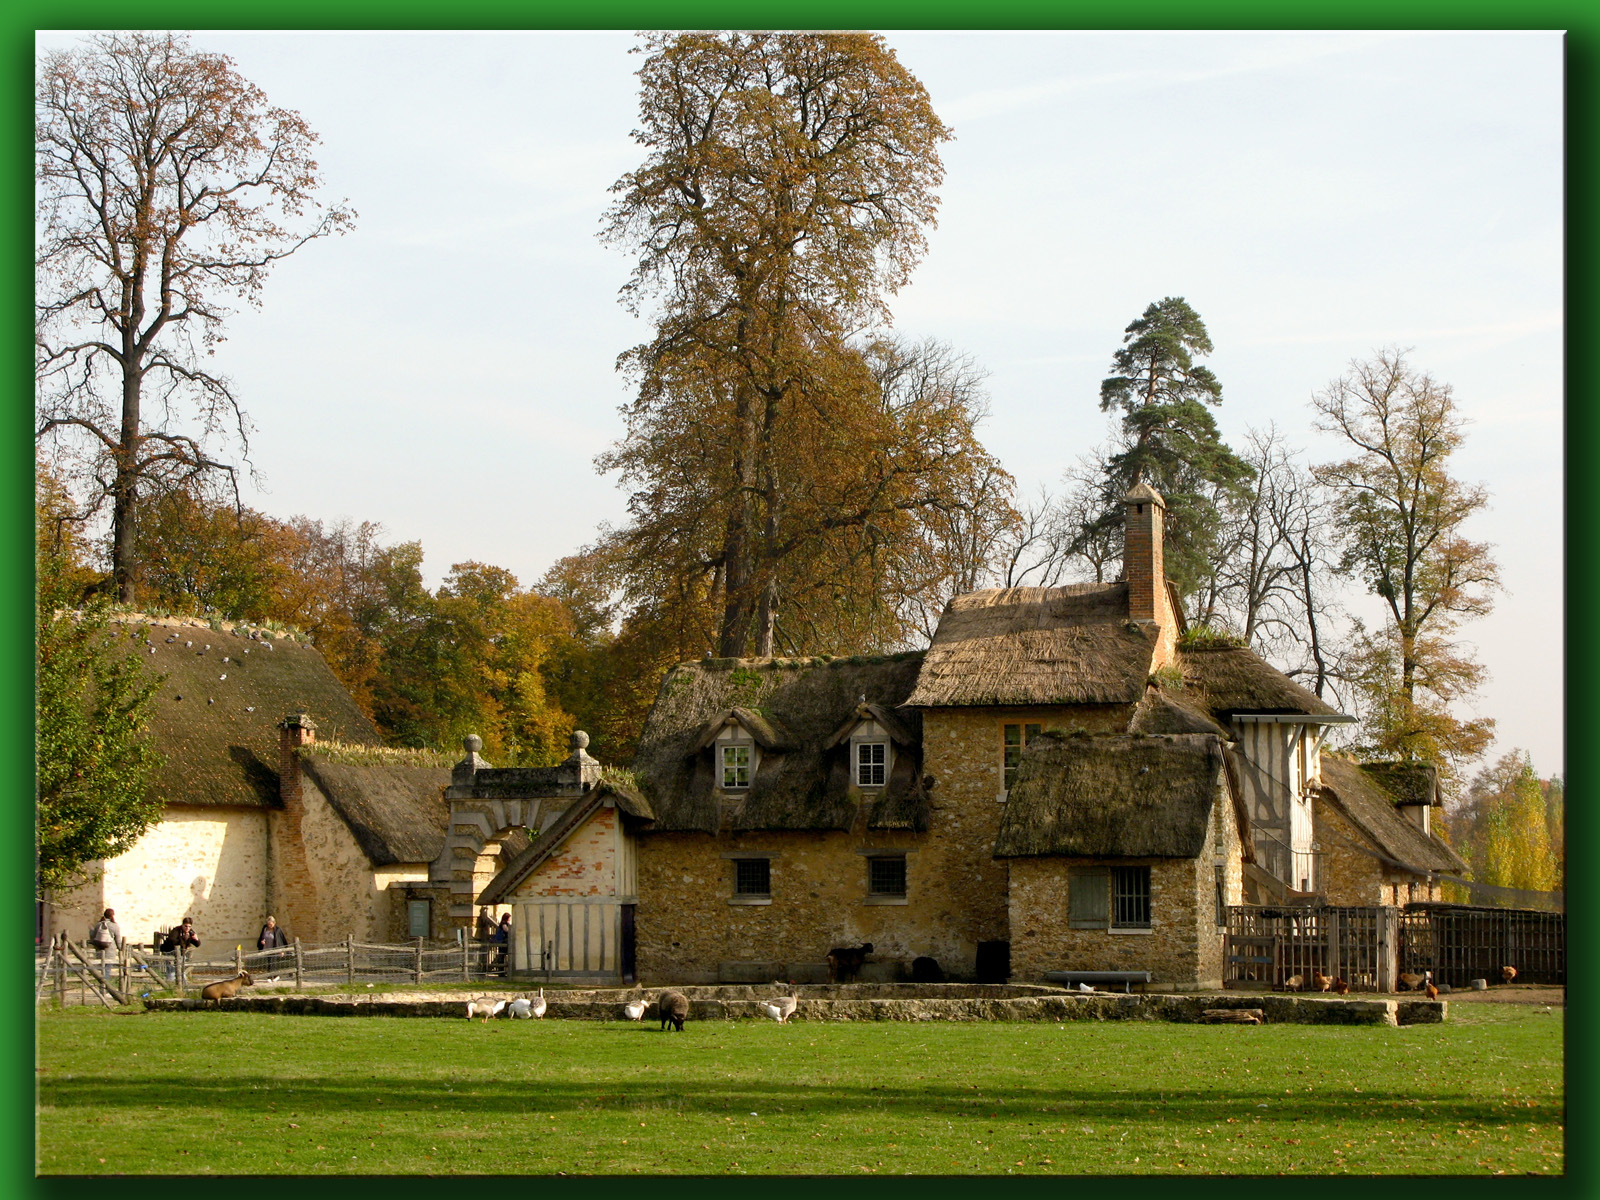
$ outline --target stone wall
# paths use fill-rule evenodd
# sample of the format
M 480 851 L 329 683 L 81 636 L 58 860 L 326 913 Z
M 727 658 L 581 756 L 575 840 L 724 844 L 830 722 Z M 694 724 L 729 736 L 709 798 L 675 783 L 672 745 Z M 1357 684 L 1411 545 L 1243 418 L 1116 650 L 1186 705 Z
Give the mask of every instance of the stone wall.
M 161 820 L 126 854 L 103 864 L 102 880 L 66 897 L 64 904 L 48 906 L 46 937 L 63 930 L 75 941 L 82 940 L 105 907 L 113 907 L 125 939 L 147 944 L 156 928 L 166 929 L 191 915 L 203 944 L 241 943 L 251 947 L 269 910 L 267 813 L 260 809 L 167 807 Z
M 1314 806 L 1315 838 L 1321 847 L 1321 891 L 1329 904 L 1340 906 L 1367 906 L 1393 903 L 1391 890 L 1383 887 L 1384 866 L 1373 854 L 1364 852 L 1360 847 L 1371 845 L 1369 839 L 1330 804 L 1319 797 Z

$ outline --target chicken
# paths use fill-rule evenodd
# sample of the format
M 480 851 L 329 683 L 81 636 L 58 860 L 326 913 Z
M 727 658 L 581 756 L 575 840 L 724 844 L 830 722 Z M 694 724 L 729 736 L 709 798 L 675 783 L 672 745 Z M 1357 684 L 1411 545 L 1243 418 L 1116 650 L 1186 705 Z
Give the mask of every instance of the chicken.
M 1398 981 L 1401 986 L 1400 990 L 1418 990 L 1424 982 L 1424 976 L 1408 972 L 1398 975 Z
M 1511 984 L 1515 979 L 1518 973 L 1515 967 L 1507 965 L 1501 968 L 1501 976 L 1504 984 Z
M 1334 982 L 1332 978 L 1314 969 L 1312 979 L 1317 991 L 1324 993 L 1330 991 Z
M 1283 986 L 1283 990 L 1288 991 L 1299 991 L 1303 986 L 1303 975 L 1296 974 L 1284 980 Z
M 1432 981 L 1431 976 L 1431 971 L 1424 973 L 1424 991 L 1430 1001 L 1438 998 L 1439 994 L 1439 990 Z
M 1333 981 L 1332 985 L 1333 989 L 1337 994 L 1342 996 L 1348 994 L 1350 990 L 1350 984 L 1341 977 L 1337 977 Z

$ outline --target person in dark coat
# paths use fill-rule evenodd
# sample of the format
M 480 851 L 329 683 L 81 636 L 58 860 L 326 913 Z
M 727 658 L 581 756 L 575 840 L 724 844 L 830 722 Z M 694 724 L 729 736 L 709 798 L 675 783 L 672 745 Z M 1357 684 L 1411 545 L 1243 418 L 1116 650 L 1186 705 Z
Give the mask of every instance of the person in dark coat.
M 492 966 L 501 973 L 505 973 L 507 966 L 507 956 L 511 938 L 512 917 L 508 912 L 503 917 L 492 937 L 492 942 L 494 946 L 494 960 Z
M 185 916 L 180 926 L 175 927 L 166 934 L 160 948 L 162 953 L 172 955 L 179 953 L 187 953 L 190 948 L 197 947 L 201 944 L 193 925 L 192 917 Z M 168 970 L 169 981 L 175 977 L 175 969 L 169 965 Z
M 273 915 L 268 915 L 259 935 L 257 944 L 258 950 L 265 951 L 276 950 L 289 945 L 289 940 L 284 930 L 277 923 Z M 261 961 L 261 971 L 276 971 L 283 956 L 273 953 Z

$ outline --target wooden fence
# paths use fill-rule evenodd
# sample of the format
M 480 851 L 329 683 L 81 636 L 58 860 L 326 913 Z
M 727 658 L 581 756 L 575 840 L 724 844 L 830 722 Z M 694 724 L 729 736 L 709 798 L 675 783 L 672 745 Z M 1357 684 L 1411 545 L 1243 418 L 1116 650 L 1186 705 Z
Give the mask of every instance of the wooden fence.
M 1346 980 L 1355 991 L 1392 991 L 1396 973 L 1396 912 L 1395 908 L 1339 906 L 1228 906 L 1224 979 L 1226 985 L 1283 988 L 1298 976 L 1303 987 L 1310 989 L 1314 972 Z
M 164 954 L 128 942 L 103 956 L 93 945 L 73 943 L 62 934 L 36 962 L 36 1002 L 49 988 L 59 1003 L 102 1004 L 109 1008 L 155 994 L 180 994 L 247 969 L 258 984 L 292 983 L 297 992 L 309 984 L 469 982 L 505 975 L 505 947 L 475 941 L 438 943 L 366 944 L 348 938 L 338 943 L 310 944 L 295 940 L 289 947 L 245 953 L 238 949 L 228 958 L 202 958 L 193 951 Z
M 1430 903 L 1413 903 L 1400 914 L 1400 958 L 1402 971 L 1418 974 L 1431 970 L 1435 982 L 1461 987 L 1480 977 L 1494 984 L 1501 982 L 1501 967 L 1515 967 L 1517 981 L 1565 985 L 1565 913 Z

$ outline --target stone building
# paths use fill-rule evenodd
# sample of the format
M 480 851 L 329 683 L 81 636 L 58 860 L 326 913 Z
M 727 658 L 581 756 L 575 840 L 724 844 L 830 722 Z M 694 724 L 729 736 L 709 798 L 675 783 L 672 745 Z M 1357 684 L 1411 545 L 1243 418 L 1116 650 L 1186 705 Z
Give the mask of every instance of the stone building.
M 162 819 L 126 854 L 96 865 L 98 880 L 62 898 L 44 897 L 35 930 L 42 940 L 61 930 L 80 939 L 105 907 L 114 907 L 125 936 L 140 943 L 192 915 L 204 943 L 251 948 L 267 913 L 301 940 L 398 940 L 425 916 L 437 935 L 449 922 L 408 907 L 407 881 L 425 883 L 445 838 L 447 769 L 409 766 L 405 755 L 382 749 L 378 732 L 312 647 L 181 618 L 124 618 L 120 632 L 144 664 L 164 676 L 153 705 L 150 730 L 163 760 L 151 786 L 163 801 Z

